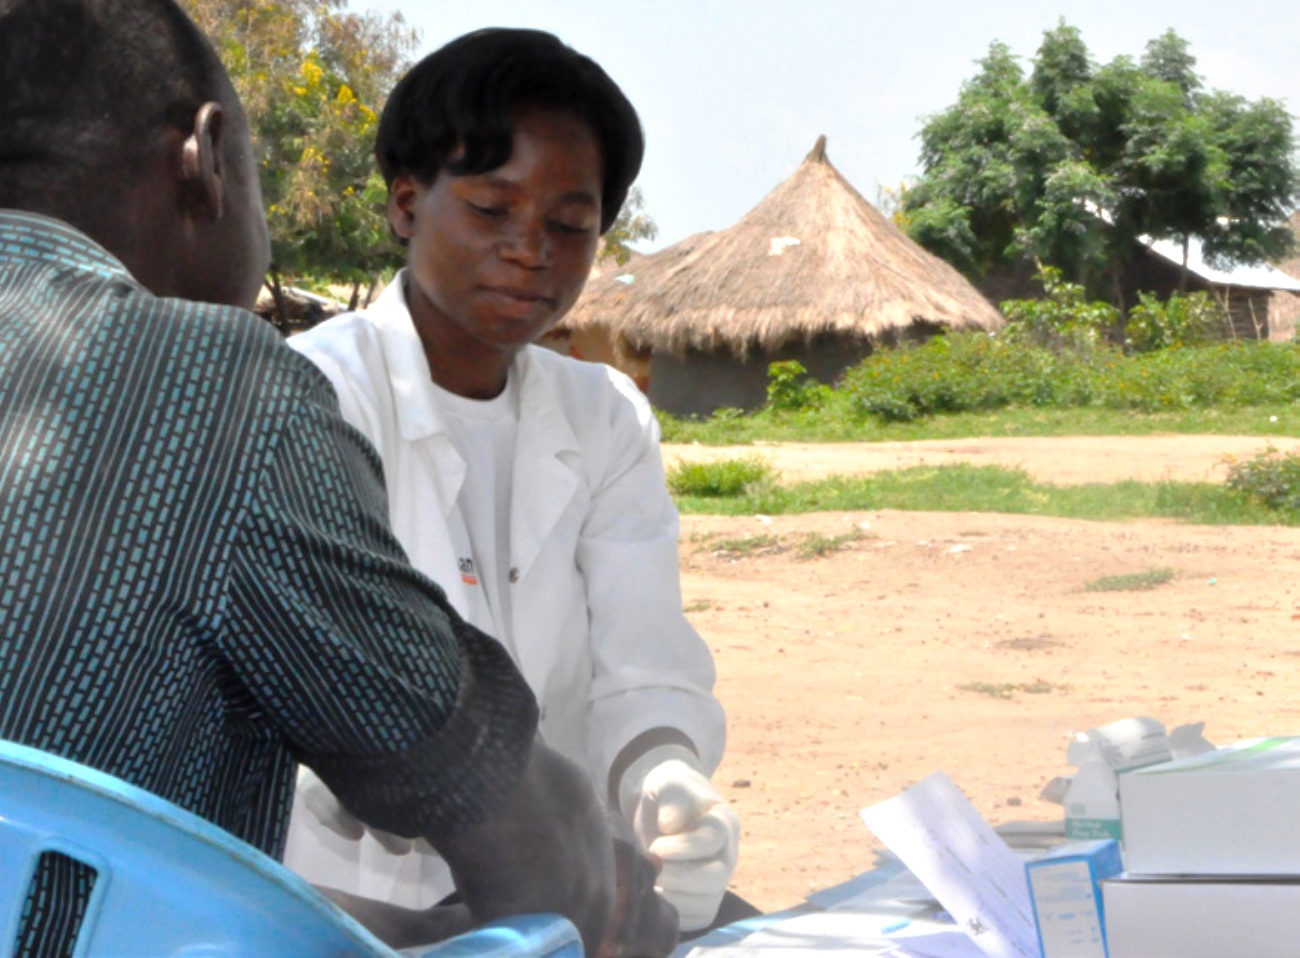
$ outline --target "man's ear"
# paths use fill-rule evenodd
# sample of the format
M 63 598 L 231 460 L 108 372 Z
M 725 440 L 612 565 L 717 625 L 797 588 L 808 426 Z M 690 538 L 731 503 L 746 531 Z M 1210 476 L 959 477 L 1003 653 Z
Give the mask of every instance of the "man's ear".
M 210 101 L 204 103 L 195 114 L 193 128 L 182 147 L 182 176 L 184 183 L 215 220 L 221 218 L 223 212 L 224 174 L 221 156 L 224 112 L 220 104 Z
M 411 173 L 402 173 L 394 178 L 389 188 L 388 217 L 390 225 L 395 235 L 403 244 L 411 238 L 415 230 L 414 206 L 426 188 Z

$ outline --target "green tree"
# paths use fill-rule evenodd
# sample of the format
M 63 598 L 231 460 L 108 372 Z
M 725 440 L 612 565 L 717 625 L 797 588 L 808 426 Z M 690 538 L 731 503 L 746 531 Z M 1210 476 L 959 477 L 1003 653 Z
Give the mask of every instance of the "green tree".
M 292 284 L 308 285 L 341 284 L 351 286 L 350 306 L 358 305 L 364 288 L 371 288 L 383 273 L 401 264 L 398 248 L 390 238 L 386 216 L 386 190 L 370 155 L 383 100 L 409 63 L 418 38 L 399 15 L 348 12 L 345 0 L 179 0 L 218 48 L 246 107 L 262 162 L 262 180 L 272 241 L 272 262 L 268 285 L 275 299 L 277 324 L 284 328 L 284 286 Z
M 658 234 L 658 227 L 650 216 L 644 212 L 644 199 L 639 187 L 632 186 L 618 216 L 602 239 L 597 256 L 598 261 L 612 261 L 620 266 L 628 261 L 632 253 L 631 245 L 641 240 L 654 240 Z
M 1300 182 L 1294 154 L 1291 116 L 1274 100 L 1256 101 L 1204 88 L 1187 44 L 1171 30 L 1148 44 L 1140 62 L 1124 56 L 1100 67 L 1094 63 L 1078 31 L 1063 22 L 1046 32 L 1027 76 L 1006 45 L 995 41 L 953 106 L 927 119 L 920 134 L 923 175 L 904 195 L 902 214 L 909 235 L 974 278 L 1017 261 L 1058 268 L 1065 279 L 1123 306 L 1121 293 L 1138 254 L 1137 237 L 1172 239 L 1186 247 L 1193 238 L 1202 240 L 1207 254 L 1220 261 L 1256 262 L 1286 254 L 1292 238 L 1286 222 Z

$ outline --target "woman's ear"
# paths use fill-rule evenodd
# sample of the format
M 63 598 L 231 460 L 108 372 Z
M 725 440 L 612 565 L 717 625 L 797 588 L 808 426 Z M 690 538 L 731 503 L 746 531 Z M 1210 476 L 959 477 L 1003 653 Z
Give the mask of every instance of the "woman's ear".
M 388 213 L 389 222 L 396 236 L 402 241 L 409 240 L 415 231 L 415 205 L 426 188 L 411 174 L 403 173 L 394 178 L 389 188 Z
M 224 112 L 220 104 L 210 101 L 205 103 L 195 112 L 193 128 L 182 147 L 182 178 L 189 192 L 213 219 L 220 219 L 223 213 L 224 188 L 221 155 Z

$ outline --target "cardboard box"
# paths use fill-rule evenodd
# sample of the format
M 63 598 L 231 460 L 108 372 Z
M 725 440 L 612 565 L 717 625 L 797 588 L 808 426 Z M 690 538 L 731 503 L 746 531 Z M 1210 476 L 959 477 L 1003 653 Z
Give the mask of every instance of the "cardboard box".
M 1126 874 L 1102 882 L 1109 958 L 1291 958 L 1300 953 L 1300 879 L 1171 878 L 1155 876 L 1134 876 Z
M 1131 874 L 1172 875 L 1300 875 L 1300 737 L 1252 739 L 1197 756 L 1126 772 L 1119 777 L 1125 869 Z
M 1026 870 L 1042 958 L 1108 958 L 1100 880 L 1119 874 L 1122 868 L 1118 843 L 1112 839 L 1066 843 L 1027 863 Z

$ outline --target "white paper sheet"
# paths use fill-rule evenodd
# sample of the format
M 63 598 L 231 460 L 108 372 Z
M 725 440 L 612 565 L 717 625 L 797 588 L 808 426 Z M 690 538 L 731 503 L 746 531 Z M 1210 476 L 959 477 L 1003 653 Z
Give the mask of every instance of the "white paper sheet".
M 1033 913 L 1023 862 L 983 819 L 957 787 L 943 772 L 937 772 L 899 795 L 861 811 L 864 822 L 914 874 L 989 958 L 1037 958 L 1039 953 Z

